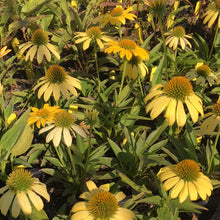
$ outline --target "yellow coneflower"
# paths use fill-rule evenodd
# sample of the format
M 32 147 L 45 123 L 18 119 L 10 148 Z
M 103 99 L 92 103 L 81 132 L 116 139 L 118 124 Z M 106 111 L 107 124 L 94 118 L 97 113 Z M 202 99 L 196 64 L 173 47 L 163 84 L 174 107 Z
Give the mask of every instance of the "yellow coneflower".
M 22 55 L 28 48 L 28 51 L 25 57 L 26 62 L 29 58 L 32 62 L 36 54 L 37 61 L 38 63 L 42 63 L 44 56 L 46 57 L 47 61 L 51 61 L 51 53 L 53 53 L 57 59 L 60 59 L 60 56 L 58 51 L 56 47 L 50 43 L 49 44 L 49 39 L 47 34 L 42 30 L 41 29 L 37 29 L 32 35 L 31 41 L 25 43 L 20 45 L 19 47 L 20 51 L 20 55 Z
M 172 126 L 176 122 L 179 127 L 184 126 L 186 122 L 186 115 L 183 104 L 185 103 L 188 109 L 194 123 L 198 120 L 198 113 L 203 114 L 202 101 L 193 91 L 192 85 L 188 79 L 182 76 L 178 76 L 171 79 L 164 85 L 160 84 L 156 84 L 156 85 L 152 87 L 149 93 L 145 99 L 145 103 L 149 103 L 146 106 L 146 111 L 147 113 L 151 111 L 150 115 L 151 119 L 155 119 L 159 115 L 166 109 L 165 116 L 167 120 L 169 126 Z M 148 101 L 151 100 L 151 102 Z
M 210 3 L 207 8 L 206 13 L 205 12 L 204 17 L 205 17 L 203 22 L 205 25 L 208 21 L 208 26 L 209 28 L 213 25 L 216 20 L 217 20 L 218 28 L 220 28 L 220 0 L 215 0 L 215 2 Z
M 76 44 L 84 42 L 83 43 L 83 50 L 85 50 L 89 48 L 91 42 L 95 42 L 99 47 L 101 49 L 105 48 L 104 47 L 103 41 L 106 42 L 110 41 L 112 39 L 102 34 L 104 34 L 100 29 L 98 26 L 95 26 L 90 28 L 85 32 L 76 32 L 76 36 L 74 37 L 78 38 L 80 38 L 75 41 Z
M 50 131 L 47 135 L 46 137 L 46 141 L 47 143 L 51 141 L 52 140 L 55 147 L 58 147 L 62 139 L 63 139 L 64 143 L 67 147 L 70 147 L 72 144 L 72 134 L 74 137 L 76 132 L 77 133 L 83 137 L 86 137 L 86 135 L 82 128 L 75 123 L 76 119 L 73 114 L 70 113 L 64 110 L 60 110 L 59 112 L 55 113 L 54 118 L 53 116 L 53 121 L 39 131 L 39 134 L 41 134 L 45 132 Z
M 215 75 L 208 66 L 202 63 L 197 63 L 195 67 L 195 69 L 189 71 L 186 75 L 186 76 L 189 80 L 193 80 L 196 79 L 195 81 L 198 85 L 200 84 L 204 86 L 205 86 L 206 82 L 206 80 L 209 84 L 211 86 L 216 83 L 217 79 L 217 77 Z
M 199 166 L 195 161 L 188 159 L 182 161 L 175 165 L 172 165 L 162 168 L 161 169 L 157 175 L 159 179 L 163 184 L 163 189 L 166 191 L 172 189 L 171 194 L 171 198 L 175 199 L 175 198 L 179 197 L 179 201 L 180 203 L 184 202 L 187 198 L 188 196 L 191 201 L 197 200 L 200 196 L 202 200 L 206 200 L 207 196 L 210 196 L 213 189 L 213 187 L 210 179 L 201 172 Z
M 107 48 L 105 49 L 105 53 L 115 53 L 115 54 L 119 52 L 120 57 L 123 58 L 125 57 L 128 61 L 132 59 L 132 57 L 137 56 L 138 56 L 143 60 L 148 60 L 149 58 L 149 52 L 146 50 L 138 46 L 135 42 L 135 41 L 128 39 L 124 39 L 118 42 L 116 41 L 110 41 L 106 44 Z
M 147 72 L 148 74 L 148 69 L 144 62 L 145 61 L 138 56 L 134 56 L 131 58 L 132 59 L 128 61 L 125 72 L 125 76 L 128 76 L 129 78 L 134 80 L 138 78 L 138 77 L 140 73 L 140 78 L 144 78 L 146 75 Z M 120 68 L 122 71 L 124 67 L 124 64 L 122 64 Z
M 170 48 L 173 48 L 173 50 L 177 50 L 176 49 L 179 43 L 181 47 L 184 51 L 187 44 L 190 48 L 192 47 L 190 43 L 187 39 L 188 38 L 192 38 L 191 36 L 187 35 L 186 36 L 185 29 L 181 26 L 175 26 L 172 31 L 165 33 L 165 35 L 169 37 L 166 38 L 166 45 L 169 45 Z
M 211 112 L 206 113 L 203 118 L 204 120 L 200 127 L 200 130 L 210 135 L 211 134 L 213 133 L 216 128 L 220 129 L 220 100 L 219 100 L 213 105 L 208 107 L 207 109 L 211 109 Z
M 3 46 L 5 47 L 1 48 L 0 53 L 0 58 L 8 54 L 11 50 L 12 49 L 7 49 L 7 46 Z
M 48 201 L 50 201 L 50 197 L 47 192 L 46 185 L 42 183 L 36 178 L 27 170 L 23 168 L 18 167 L 13 170 L 11 174 L 7 177 L 6 185 L 0 189 L 0 194 L 4 194 L 0 199 L 0 210 L 3 215 L 6 215 L 11 206 L 12 217 L 17 218 L 19 215 L 21 210 L 26 215 L 30 215 L 32 211 L 32 205 L 39 211 L 43 209 L 44 204 L 40 196 L 44 197 Z
M 31 111 L 30 115 L 28 119 L 28 123 L 26 124 L 30 125 L 36 123 L 37 128 L 41 128 L 40 127 L 45 125 L 47 123 L 45 122 L 50 122 L 52 121 L 55 114 L 56 113 L 61 110 L 60 109 L 59 106 L 49 106 L 49 104 L 45 103 L 42 109 L 37 109 L 39 108 L 33 107 L 31 108 L 32 112 Z
M 133 11 L 132 7 L 130 7 L 125 10 L 123 8 L 119 7 L 115 7 L 113 10 L 106 14 L 102 16 L 101 15 L 100 23 L 101 27 L 104 27 L 107 23 L 111 23 L 109 24 L 119 26 L 120 24 L 124 24 L 126 23 L 126 19 L 129 20 L 133 20 L 137 17 L 133 14 L 131 13 L 129 13 Z
M 166 0 L 144 0 L 144 3 L 149 7 L 152 12 L 153 17 L 155 15 L 159 17 L 163 17 L 166 12 Z
M 117 204 L 125 198 L 125 194 L 123 192 L 119 192 L 115 195 L 110 192 L 109 191 L 109 184 L 101 185 L 98 189 L 94 182 L 90 180 L 86 182 L 87 187 L 89 191 L 85 192 L 80 195 L 80 199 L 81 198 L 87 201 L 84 201 L 78 202 L 72 207 L 71 212 L 74 214 L 71 216 L 71 220 L 77 220 L 81 219 L 86 220 L 99 220 L 97 219 L 104 220 L 130 220 L 134 219 L 134 215 L 132 211 L 121 207 Z
M 38 91 L 38 99 L 39 97 L 39 100 L 44 93 L 44 97 L 45 103 L 49 99 L 52 94 L 54 98 L 57 102 L 58 101 L 61 93 L 63 95 L 65 99 L 69 99 L 71 94 L 75 96 L 78 96 L 76 88 L 80 90 L 81 90 L 81 82 L 76 78 L 69 76 L 66 72 L 61 66 L 57 65 L 53 65 L 46 71 L 45 76 L 40 78 L 37 84 L 32 90 L 36 90 L 39 86 L 40 88 Z

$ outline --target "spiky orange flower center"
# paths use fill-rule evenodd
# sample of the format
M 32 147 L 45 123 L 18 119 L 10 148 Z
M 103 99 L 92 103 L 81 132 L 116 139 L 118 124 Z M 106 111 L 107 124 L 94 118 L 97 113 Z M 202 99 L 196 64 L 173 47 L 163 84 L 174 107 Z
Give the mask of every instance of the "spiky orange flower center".
M 90 28 L 89 28 L 86 33 L 87 33 L 88 36 L 92 39 L 94 39 L 101 38 L 102 34 L 102 33 L 99 27 L 95 26 Z
M 36 112 L 36 117 L 43 118 L 47 118 L 48 117 L 50 112 L 49 111 L 48 109 L 42 108 L 44 109 L 40 109 L 40 110 Z
M 48 44 L 49 41 L 48 36 L 43 30 L 39 29 L 37 29 L 33 34 L 31 40 L 34 45 L 38 45 L 39 46 Z
M 67 74 L 63 68 L 61 66 L 57 65 L 53 65 L 47 70 L 45 75 L 48 81 L 53 84 L 58 83 L 62 83 L 65 79 Z
M 185 29 L 181 26 L 177 26 L 173 28 L 172 33 L 173 36 L 180 38 L 184 37 L 185 33 Z
M 186 181 L 193 181 L 197 180 L 198 176 L 199 176 L 200 170 L 199 166 L 195 161 L 188 159 L 187 159 L 178 163 L 175 168 L 176 173 L 178 177 Z
M 116 212 L 118 208 L 118 202 L 114 195 L 111 193 L 107 191 L 99 191 L 95 193 L 88 202 L 88 209 L 91 214 L 94 218 L 95 219 L 105 220 L 112 218 L 112 217 Z
M 115 7 L 110 13 L 111 16 L 113 17 L 117 17 L 122 15 L 123 13 L 123 9 L 120 7 Z
M 176 77 L 175 77 L 168 81 L 164 87 L 163 90 L 166 95 L 177 100 L 184 102 L 186 97 L 193 93 L 193 89 L 191 84 L 189 80 L 187 78 L 180 76 Z
M 202 65 L 198 67 L 197 66 L 196 70 L 198 74 L 205 77 L 210 75 L 211 71 L 211 69 L 206 65 Z
M 56 127 L 67 128 L 69 128 L 74 124 L 75 120 L 74 116 L 70 113 L 64 110 L 62 110 L 58 112 L 54 115 L 54 122 Z
M 131 50 L 135 49 L 137 45 L 136 44 L 133 40 L 125 39 L 123 39 L 119 44 L 120 47 L 126 49 L 127 50 Z
M 29 189 L 31 189 L 31 187 L 33 184 L 35 179 L 33 178 L 31 173 L 29 171 L 22 168 L 18 168 L 14 170 L 10 174 L 6 182 L 6 183 L 12 191 L 16 193 L 21 192 L 25 192 Z
M 218 116 L 220 116 L 220 101 L 217 101 L 213 108 L 213 113 Z

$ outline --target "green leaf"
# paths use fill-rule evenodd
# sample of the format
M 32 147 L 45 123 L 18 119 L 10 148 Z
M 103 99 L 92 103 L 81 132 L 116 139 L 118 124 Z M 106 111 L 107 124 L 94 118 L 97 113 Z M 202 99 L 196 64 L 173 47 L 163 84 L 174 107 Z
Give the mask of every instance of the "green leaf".
M 151 86 L 155 86 L 153 85 L 158 84 L 162 82 L 162 74 L 165 63 L 165 56 L 162 56 L 162 59 L 161 59 L 159 64 L 153 76 L 152 83 L 151 81 Z
M 11 128 L 5 133 L 3 135 L 0 141 L 0 149 L 10 152 L 12 148 L 16 143 L 20 137 L 24 130 L 26 126 L 28 117 L 29 117 L 30 109 L 23 113 L 23 114 L 15 123 L 12 128 Z
M 48 160 L 49 162 L 58 167 L 63 167 L 59 160 L 57 158 L 45 156 L 44 159 Z
M 14 156 L 18 156 L 24 154 L 31 146 L 32 141 L 34 136 L 34 127 L 32 126 L 26 125 L 26 126 L 23 132 L 20 137 L 17 141 L 13 148 L 12 147 L 11 154 Z
M 30 0 L 25 2 L 27 3 L 22 7 L 21 12 L 22 13 L 34 13 L 32 12 L 37 11 L 37 7 L 38 9 L 43 7 L 46 3 L 50 2 L 50 0 L 37 0 L 39 1 L 34 0 Z

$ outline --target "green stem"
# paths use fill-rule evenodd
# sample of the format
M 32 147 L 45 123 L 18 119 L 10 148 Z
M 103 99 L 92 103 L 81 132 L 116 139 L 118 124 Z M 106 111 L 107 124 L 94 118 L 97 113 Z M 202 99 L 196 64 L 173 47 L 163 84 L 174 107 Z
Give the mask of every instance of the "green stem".
M 138 78 L 138 80 L 140 89 L 142 97 L 144 96 L 143 89 L 142 88 L 142 84 L 140 79 L 140 75 Z
M 125 60 L 123 70 L 121 82 L 120 89 L 119 91 L 120 93 L 123 87 L 125 75 L 125 73 L 127 65 L 127 60 Z
M 66 167 L 66 165 L 59 152 L 57 147 L 54 147 L 57 155 L 61 163 L 64 168 Z
M 97 46 L 95 43 L 94 49 L 95 59 L 96 69 L 98 81 L 98 92 L 100 92 L 100 80 L 99 69 L 98 65 L 97 50 Z
M 218 33 L 218 28 L 219 30 L 218 25 L 217 23 L 216 28 L 215 34 L 212 45 L 208 59 L 210 59 L 215 45 L 216 40 Z
M 214 156 L 216 149 L 218 141 L 220 134 L 220 128 L 218 128 L 218 130 L 215 140 L 214 146 L 212 151 L 210 160 L 208 166 L 207 175 L 209 173 L 211 168 L 212 162 L 214 158 Z
M 163 29 L 163 25 L 161 17 L 158 17 L 159 26 L 160 30 L 163 43 L 164 56 L 165 66 L 165 76 L 167 81 L 168 81 L 168 77 L 167 66 L 167 50 L 165 41 L 165 37 Z
M 71 151 L 70 147 L 67 147 L 67 151 L 70 159 L 72 168 L 74 175 L 75 177 L 76 175 L 76 170 L 75 163 L 74 163 Z
M 120 40 L 122 40 L 122 34 L 121 23 L 118 27 L 118 29 Z

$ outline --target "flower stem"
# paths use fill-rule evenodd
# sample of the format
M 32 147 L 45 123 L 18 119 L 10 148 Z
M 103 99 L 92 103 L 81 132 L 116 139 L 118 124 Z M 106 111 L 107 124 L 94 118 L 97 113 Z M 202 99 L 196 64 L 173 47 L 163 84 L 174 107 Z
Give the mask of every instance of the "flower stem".
M 121 92 L 121 91 L 123 87 L 125 75 L 125 73 L 127 65 L 127 60 L 125 60 L 123 69 L 121 83 L 119 92 Z
M 167 81 L 168 81 L 168 77 L 167 66 L 167 50 L 165 42 L 165 38 L 163 28 L 163 24 L 162 19 L 159 15 L 158 19 L 159 25 L 160 30 L 163 43 L 164 56 L 165 66 L 165 76 Z
M 216 149 L 218 141 L 220 134 L 220 128 L 219 126 L 218 130 L 215 140 L 214 146 L 212 151 L 210 160 L 208 166 L 207 175 L 209 173 L 211 168 L 212 162 L 214 158 L 214 156 Z
M 76 175 L 76 170 L 75 163 L 74 163 L 71 151 L 70 147 L 67 147 L 67 151 L 70 159 L 72 168 L 74 175 L 75 177 Z
M 100 80 L 99 69 L 98 64 L 97 51 L 97 47 L 95 43 L 94 50 L 95 59 L 96 69 L 98 81 L 98 92 L 100 92 Z
M 212 45 L 208 59 L 210 59 L 215 45 L 216 40 L 218 33 L 218 28 L 219 30 L 218 25 L 217 23 L 216 28 L 216 29 L 213 41 Z

